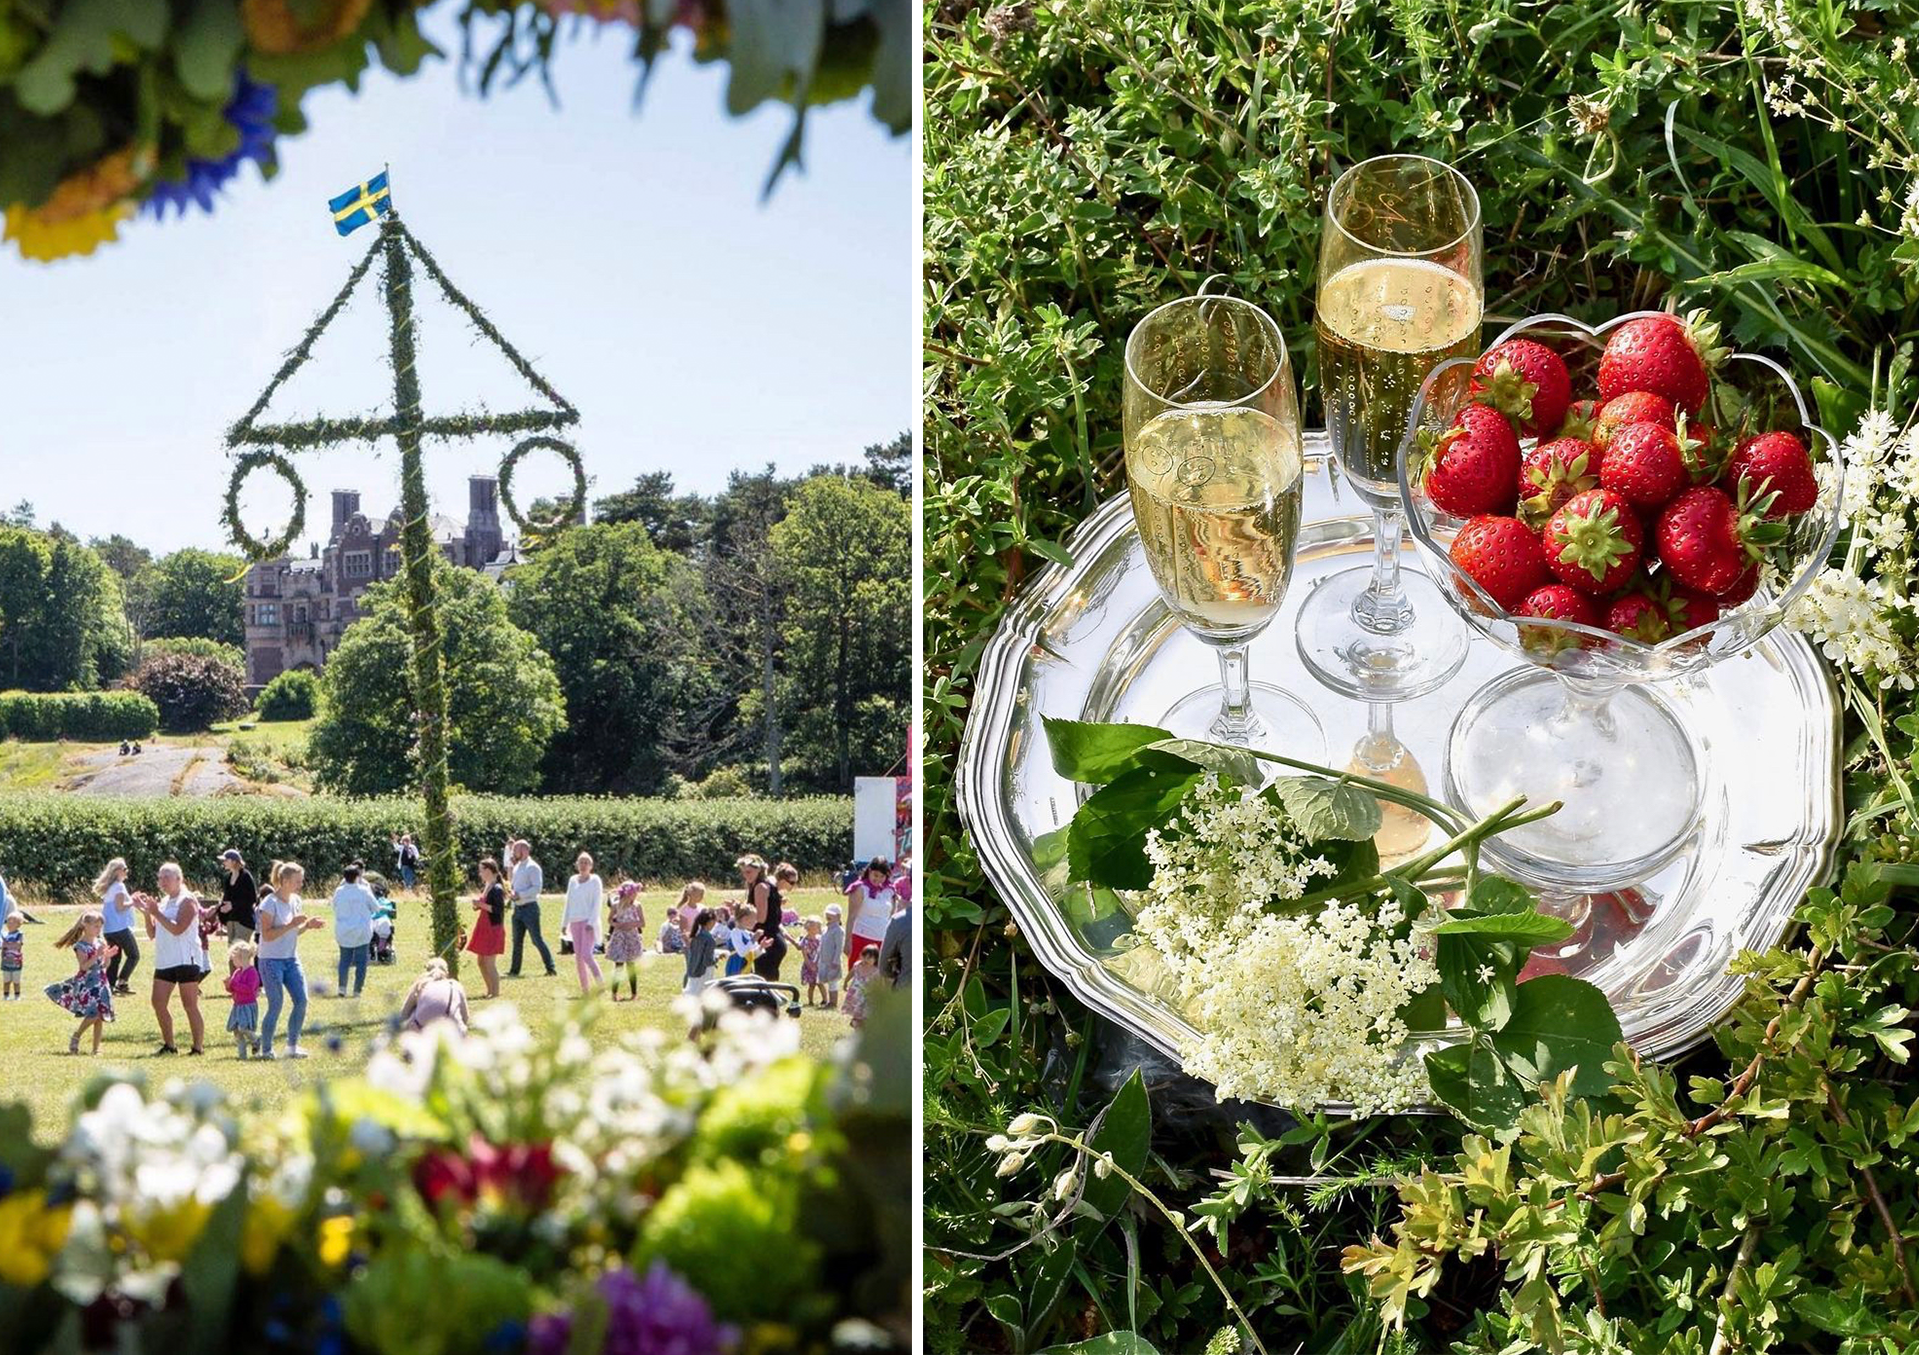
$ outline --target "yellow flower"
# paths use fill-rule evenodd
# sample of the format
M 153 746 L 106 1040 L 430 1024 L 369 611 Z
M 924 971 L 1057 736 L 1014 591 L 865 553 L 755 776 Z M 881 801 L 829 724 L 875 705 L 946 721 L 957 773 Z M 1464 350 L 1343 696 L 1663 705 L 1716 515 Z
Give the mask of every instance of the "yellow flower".
M 0 1198 L 0 1282 L 23 1287 L 35 1286 L 46 1279 L 53 1259 L 65 1244 L 70 1224 L 70 1209 L 64 1206 L 52 1209 L 45 1208 L 45 1192 L 33 1190 Z
M 294 1219 L 293 1212 L 278 1199 L 269 1195 L 253 1199 L 245 1217 L 240 1248 L 242 1264 L 251 1275 L 260 1276 L 266 1273 L 280 1244 L 289 1231 Z
M 17 243 L 24 258 L 48 262 L 77 254 L 89 254 L 102 243 L 117 240 L 118 226 L 137 210 L 131 197 L 152 169 L 151 153 L 131 147 L 107 156 L 61 181 L 45 203 L 33 208 L 17 202 L 6 209 L 3 239 Z
M 350 1252 L 354 1229 L 353 1219 L 349 1216 L 332 1216 L 320 1223 L 318 1251 L 322 1263 L 330 1267 L 338 1267 L 345 1262 Z
M 152 1258 L 162 1261 L 183 1261 L 202 1232 L 211 1213 L 211 1207 L 196 1198 L 190 1197 L 165 1208 L 154 1209 L 126 1222 L 125 1230 Z

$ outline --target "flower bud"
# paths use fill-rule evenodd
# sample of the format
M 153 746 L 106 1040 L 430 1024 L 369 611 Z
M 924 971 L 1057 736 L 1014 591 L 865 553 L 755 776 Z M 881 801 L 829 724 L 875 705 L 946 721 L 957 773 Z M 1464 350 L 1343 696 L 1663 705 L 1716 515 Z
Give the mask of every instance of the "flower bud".
M 1000 1177 L 1008 1177 L 1018 1172 L 1024 1166 L 1026 1159 L 1025 1154 L 1020 1152 L 1014 1152 L 1006 1155 L 1002 1160 L 995 1174 Z

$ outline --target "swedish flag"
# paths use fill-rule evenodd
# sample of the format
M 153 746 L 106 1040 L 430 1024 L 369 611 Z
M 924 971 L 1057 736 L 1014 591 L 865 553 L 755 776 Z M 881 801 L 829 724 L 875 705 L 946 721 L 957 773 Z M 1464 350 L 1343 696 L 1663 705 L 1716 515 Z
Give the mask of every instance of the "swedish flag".
M 372 179 L 332 199 L 329 204 L 338 234 L 343 236 L 392 210 L 387 172 L 383 172 Z

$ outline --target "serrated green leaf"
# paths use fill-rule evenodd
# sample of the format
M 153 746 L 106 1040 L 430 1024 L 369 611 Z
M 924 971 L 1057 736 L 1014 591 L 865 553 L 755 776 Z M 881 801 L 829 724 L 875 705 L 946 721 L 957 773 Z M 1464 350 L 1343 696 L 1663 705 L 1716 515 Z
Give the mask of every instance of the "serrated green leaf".
M 1483 1036 L 1468 1043 L 1449 1046 L 1426 1054 L 1425 1065 L 1429 1084 L 1436 1099 L 1469 1127 L 1503 1138 L 1510 1137 L 1528 1098 L 1526 1090 Z
M 1138 766 L 1139 750 L 1172 738 L 1168 731 L 1146 725 L 1086 722 L 1047 717 L 1043 719 L 1053 766 L 1064 777 L 1089 784 L 1101 785 Z
M 1145 765 L 1171 766 L 1165 759 L 1173 759 L 1211 771 L 1241 786 L 1258 787 L 1264 779 L 1260 762 L 1249 753 L 1229 746 L 1187 739 L 1172 738 L 1158 741 L 1141 750 L 1140 757 Z
M 1495 875 L 1485 875 L 1478 880 L 1461 911 L 1482 914 L 1521 913 L 1536 910 L 1537 902 L 1535 895 L 1523 885 L 1506 877 Z
M 1355 785 L 1322 777 L 1279 777 L 1269 788 L 1310 841 L 1341 840 L 1355 841 L 1372 838 L 1379 830 L 1381 819 L 1378 803 L 1371 793 Z
M 1566 920 L 1535 912 L 1451 916 L 1432 930 L 1438 935 L 1477 935 L 1519 941 L 1529 946 L 1566 939 L 1576 930 Z
M 1575 1096 L 1590 1097 L 1605 1094 L 1612 1082 L 1604 1066 L 1622 1037 L 1619 1021 L 1603 992 L 1589 982 L 1566 975 L 1542 975 L 1518 986 L 1511 1018 L 1490 1037 L 1494 1046 L 1519 1078 L 1534 1086 L 1576 1068 L 1570 1089 Z
M 1433 956 L 1440 975 L 1440 985 L 1449 1006 L 1468 1025 L 1483 1032 L 1497 1030 L 1509 1021 L 1514 1007 L 1517 975 L 1528 951 L 1510 940 L 1469 934 L 1438 935 Z
M 1144 852 L 1147 831 L 1164 825 L 1202 775 L 1196 771 L 1181 774 L 1143 766 L 1134 769 L 1096 791 L 1076 812 L 1069 827 L 1068 866 L 1070 879 L 1117 889 L 1143 889 L 1151 883 L 1153 870 Z

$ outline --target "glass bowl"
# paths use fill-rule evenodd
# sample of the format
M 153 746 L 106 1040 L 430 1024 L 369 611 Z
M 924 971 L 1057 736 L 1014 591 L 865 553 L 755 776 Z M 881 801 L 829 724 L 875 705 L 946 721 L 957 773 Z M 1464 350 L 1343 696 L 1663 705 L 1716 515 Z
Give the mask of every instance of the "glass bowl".
M 1803 438 L 1819 470 L 1819 497 L 1810 511 L 1788 520 L 1788 536 L 1771 551 L 1756 593 L 1709 624 L 1654 644 L 1568 621 L 1515 616 L 1502 608 L 1451 559 L 1450 544 L 1463 520 L 1440 511 L 1414 482 L 1412 449 L 1421 430 L 1443 430 L 1457 410 L 1450 402 L 1428 405 L 1449 371 L 1477 360 L 1457 359 L 1434 368 L 1414 403 L 1398 469 L 1407 524 L 1439 591 L 1473 630 L 1526 662 L 1492 680 L 1465 702 L 1450 731 L 1444 775 L 1445 798 L 1467 813 L 1481 815 L 1521 795 L 1534 805 L 1560 801 L 1559 813 L 1489 842 L 1487 852 L 1503 870 L 1551 892 L 1585 893 L 1637 884 L 1672 860 L 1699 822 L 1702 784 L 1697 743 L 1659 689 L 1747 651 L 1775 627 L 1829 557 L 1841 524 L 1842 469 L 1834 440 L 1813 421 L 1797 385 L 1783 367 L 1762 355 L 1739 353 L 1728 356 L 1716 372 L 1715 392 L 1699 419 L 1721 429 L 1788 430 Z M 1530 317 L 1504 330 L 1493 344 L 1523 335 L 1558 350 L 1572 372 L 1574 395 L 1596 390 L 1596 366 L 1610 330 L 1653 313 L 1642 310 L 1595 327 L 1557 313 Z

